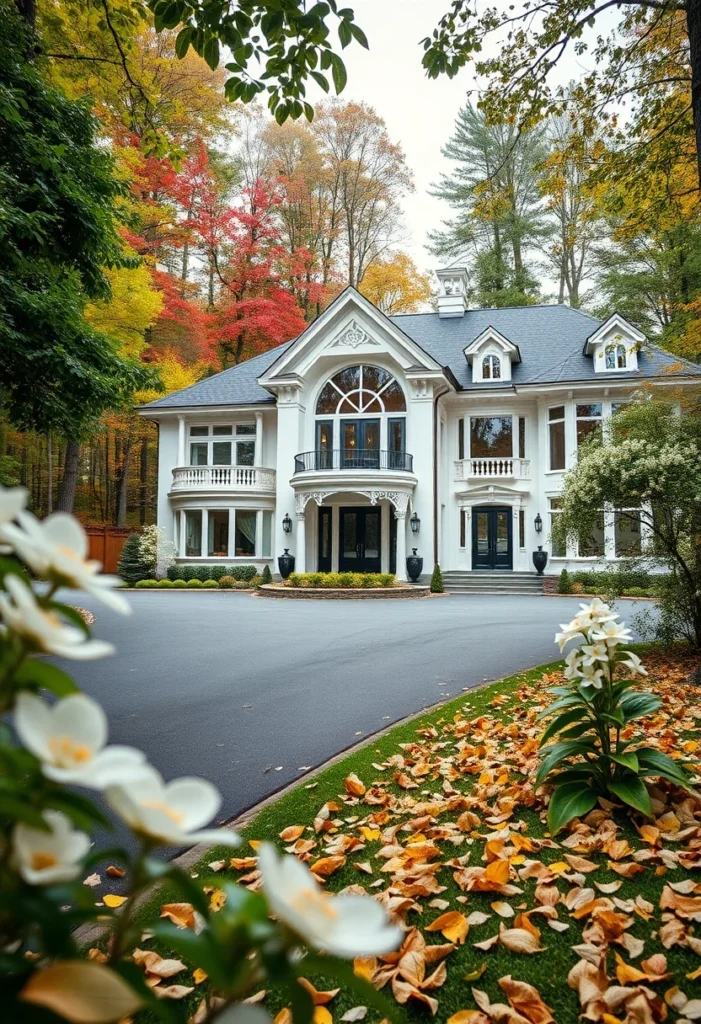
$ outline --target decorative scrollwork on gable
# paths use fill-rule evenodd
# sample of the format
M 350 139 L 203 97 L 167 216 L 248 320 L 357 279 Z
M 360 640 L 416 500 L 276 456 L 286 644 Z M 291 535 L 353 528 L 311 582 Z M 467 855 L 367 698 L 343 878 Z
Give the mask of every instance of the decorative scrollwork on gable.
M 379 346 L 380 342 L 373 338 L 354 318 L 334 339 L 329 347 L 346 347 L 354 350 L 364 344 Z

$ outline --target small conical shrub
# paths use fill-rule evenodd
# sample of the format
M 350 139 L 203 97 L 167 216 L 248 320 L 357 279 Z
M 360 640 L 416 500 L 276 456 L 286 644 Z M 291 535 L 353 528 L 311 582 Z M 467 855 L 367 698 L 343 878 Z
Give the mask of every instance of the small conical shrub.
M 558 584 L 558 593 L 563 594 L 570 594 L 572 591 L 572 584 L 567 569 L 563 568 L 560 574 Z
M 272 584 L 273 580 L 272 575 L 270 568 L 267 563 L 264 567 L 262 574 L 262 585 Z
M 144 558 L 141 552 L 140 534 L 132 533 L 128 537 L 124 545 L 118 564 L 118 575 L 129 585 L 133 585 L 140 580 L 154 578 L 152 568 Z
M 436 564 L 431 578 L 430 589 L 431 593 L 443 593 L 444 591 L 443 579 L 439 564 Z

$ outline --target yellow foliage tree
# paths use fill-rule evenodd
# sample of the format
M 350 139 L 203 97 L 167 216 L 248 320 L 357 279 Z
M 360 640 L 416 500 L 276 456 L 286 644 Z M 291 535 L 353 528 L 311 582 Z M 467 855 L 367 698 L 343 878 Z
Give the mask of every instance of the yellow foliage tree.
M 360 291 L 381 310 L 388 315 L 415 312 L 429 300 L 431 291 L 429 275 L 420 273 L 413 260 L 408 254 L 400 251 L 383 260 L 376 261 L 366 271 L 360 286 Z
M 206 363 L 202 363 L 186 366 L 171 352 L 166 352 L 156 365 L 159 370 L 163 387 L 163 391 L 152 389 L 145 390 L 137 393 L 136 400 L 138 404 L 144 404 L 155 400 L 163 396 L 190 386 L 194 384 L 206 374 L 208 367 Z
M 109 269 L 105 271 L 111 290 L 111 300 L 91 303 L 86 308 L 86 319 L 99 331 L 117 342 L 122 355 L 132 360 L 138 360 L 144 348 L 146 331 L 156 320 L 162 308 L 163 302 L 161 294 L 152 286 L 151 274 L 146 266 L 142 264 L 133 268 Z

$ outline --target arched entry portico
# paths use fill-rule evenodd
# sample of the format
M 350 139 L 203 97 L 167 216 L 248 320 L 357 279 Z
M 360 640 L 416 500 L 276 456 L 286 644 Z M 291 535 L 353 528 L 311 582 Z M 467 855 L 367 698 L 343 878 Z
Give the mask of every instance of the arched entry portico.
M 406 538 L 407 518 L 411 502 L 411 487 L 388 489 L 340 487 L 298 491 L 296 495 L 297 540 L 296 565 L 298 571 L 350 571 L 395 572 L 398 579 L 406 579 Z

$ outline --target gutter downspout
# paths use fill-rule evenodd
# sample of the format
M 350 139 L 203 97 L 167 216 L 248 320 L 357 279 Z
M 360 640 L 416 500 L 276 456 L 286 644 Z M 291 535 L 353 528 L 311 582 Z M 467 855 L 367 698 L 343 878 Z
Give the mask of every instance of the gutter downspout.
M 441 397 L 450 391 L 450 388 L 446 386 L 434 396 L 433 405 L 433 536 L 434 566 L 438 563 L 438 465 L 437 461 L 438 447 L 438 402 Z

